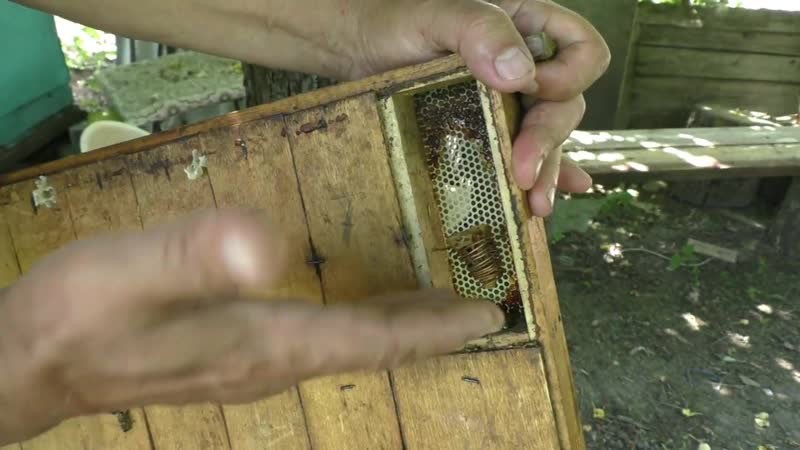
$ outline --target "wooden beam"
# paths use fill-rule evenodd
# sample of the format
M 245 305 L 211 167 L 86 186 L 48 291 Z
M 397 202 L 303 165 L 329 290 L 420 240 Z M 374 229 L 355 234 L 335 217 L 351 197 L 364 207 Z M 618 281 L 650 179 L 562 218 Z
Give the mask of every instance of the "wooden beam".
M 674 179 L 695 178 L 709 179 L 748 176 L 758 177 L 773 176 L 789 176 L 800 175 L 800 144 L 768 144 L 764 145 L 729 146 L 704 148 L 695 146 L 685 147 L 680 146 L 648 149 L 605 150 L 597 153 L 584 151 L 566 152 L 566 156 L 575 161 L 593 177 L 624 176 L 628 178 L 657 177 Z
M 640 4 L 640 19 L 643 24 L 653 24 L 679 26 L 686 28 L 698 28 L 761 32 L 776 32 L 797 33 L 800 29 L 800 12 L 765 10 L 755 10 L 739 8 L 699 8 L 683 9 L 674 5 Z
M 738 53 L 748 53 L 790 56 L 800 56 L 800 32 L 789 33 L 763 32 L 754 33 L 746 30 L 722 30 L 710 28 L 689 28 L 670 25 L 645 24 L 641 29 L 641 33 L 638 41 L 639 45 L 687 49 L 723 51 L 730 51 Z
M 674 76 L 707 79 L 719 79 L 749 81 L 761 81 L 797 84 L 800 79 L 800 57 L 735 52 L 723 52 L 708 50 L 668 48 L 658 46 L 638 45 L 636 71 L 637 76 Z M 800 88 L 800 83 L 795 87 Z
M 783 144 L 800 144 L 800 128 L 792 127 L 775 128 L 754 126 L 756 127 L 713 127 L 623 130 L 593 131 L 573 131 L 563 146 L 564 152 L 586 150 L 590 152 L 649 149 L 676 146 L 684 148 L 695 147 L 699 149 L 712 147 Z

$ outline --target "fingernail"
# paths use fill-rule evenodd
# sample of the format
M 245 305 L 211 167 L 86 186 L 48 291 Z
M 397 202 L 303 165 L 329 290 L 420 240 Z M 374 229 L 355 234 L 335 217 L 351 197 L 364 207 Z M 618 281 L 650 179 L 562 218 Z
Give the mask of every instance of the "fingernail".
M 228 233 L 224 240 L 222 249 L 224 262 L 230 274 L 241 281 L 250 282 L 254 282 L 258 279 L 257 265 L 254 253 L 238 233 Z
M 555 192 L 556 188 L 553 185 L 547 192 L 547 197 L 551 208 L 551 210 L 554 204 L 555 194 Z
M 526 53 L 516 47 L 511 47 L 499 55 L 495 60 L 495 67 L 499 75 L 506 80 L 515 80 L 524 77 L 533 71 L 534 67 L 533 61 L 528 57 Z
M 543 159 L 539 159 L 536 164 L 535 170 L 534 173 L 534 183 L 538 180 L 541 169 L 543 165 Z

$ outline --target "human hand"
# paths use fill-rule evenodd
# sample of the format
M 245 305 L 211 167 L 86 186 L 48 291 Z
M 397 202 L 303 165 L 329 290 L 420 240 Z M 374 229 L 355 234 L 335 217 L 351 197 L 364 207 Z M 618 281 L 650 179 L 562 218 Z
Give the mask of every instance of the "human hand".
M 387 369 L 411 360 L 456 350 L 472 339 L 500 330 L 503 314 L 492 303 L 460 300 L 443 291 L 418 291 L 388 295 L 359 302 L 357 306 L 322 306 L 312 302 L 285 299 L 253 300 L 249 292 L 265 292 L 280 278 L 285 245 L 267 225 L 250 212 L 227 211 L 206 213 L 146 232 L 103 237 L 74 243 L 50 255 L 16 283 L 0 294 L 0 445 L 27 439 L 72 416 L 101 413 L 150 404 L 179 404 L 210 401 L 224 403 L 250 402 L 283 390 L 305 379 L 343 371 Z
M 522 105 L 527 111 L 514 143 L 512 165 L 514 176 L 520 188 L 527 190 L 532 213 L 538 216 L 550 215 L 556 187 L 571 192 L 585 192 L 591 185 L 591 178 L 574 163 L 567 159 L 561 160 L 561 145 L 578 125 L 584 114 L 585 105 L 582 93 L 601 76 L 608 66 L 610 55 L 604 40 L 591 24 L 577 14 L 549 1 L 537 0 L 469 0 L 455 1 L 391 0 L 364 0 L 356 3 L 360 6 L 362 45 L 350 64 L 348 78 L 356 78 L 404 65 L 422 62 L 452 52 L 458 52 L 477 79 L 499 91 L 523 93 Z M 552 60 L 535 64 L 524 38 L 543 32 L 557 42 L 558 52 Z

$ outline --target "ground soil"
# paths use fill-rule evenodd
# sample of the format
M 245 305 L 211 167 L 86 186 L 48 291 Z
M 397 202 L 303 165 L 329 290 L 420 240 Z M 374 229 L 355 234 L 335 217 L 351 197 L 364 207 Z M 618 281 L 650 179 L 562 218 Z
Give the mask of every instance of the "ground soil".
M 667 188 L 652 194 L 641 190 L 639 200 L 646 208 L 620 204 L 599 214 L 588 231 L 566 233 L 551 249 L 588 449 L 696 449 L 705 442 L 713 449 L 800 449 L 800 279 L 797 275 L 800 264 L 779 257 L 766 244 L 773 212 L 761 202 L 745 209 L 730 210 L 694 208 L 669 197 Z M 739 251 L 740 261 L 731 263 L 698 255 L 683 256 L 680 267 L 670 270 L 671 259 L 691 237 Z M 768 426 L 761 428 L 755 423 L 758 413 L 768 413 Z M 608 245 L 618 243 L 622 253 L 607 252 Z

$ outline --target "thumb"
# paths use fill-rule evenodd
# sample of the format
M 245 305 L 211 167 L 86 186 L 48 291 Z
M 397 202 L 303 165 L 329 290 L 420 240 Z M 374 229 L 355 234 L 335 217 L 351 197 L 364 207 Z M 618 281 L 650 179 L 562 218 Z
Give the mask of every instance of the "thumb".
M 457 1 L 395 2 L 389 8 L 381 1 L 383 10 L 372 14 L 374 26 L 379 27 L 378 31 L 368 35 L 378 37 L 368 43 L 369 61 L 380 62 L 375 69 L 381 70 L 390 67 L 425 61 L 433 56 L 454 52 L 459 53 L 475 77 L 493 88 L 503 92 L 518 92 L 532 94 L 537 90 L 534 60 L 526 42 L 517 30 L 510 16 L 501 8 L 493 4 L 478 0 Z
M 417 13 L 421 35 L 428 36 L 432 43 L 442 49 L 459 53 L 476 78 L 498 90 L 505 92 L 520 92 L 532 95 L 536 90 L 534 59 L 528 46 L 518 31 L 510 16 L 502 9 L 496 5 L 481 1 L 467 1 L 455 2 L 440 1 L 424 3 L 424 7 L 418 8 Z M 424 11 L 430 7 L 434 11 Z
M 214 210 L 192 214 L 181 220 L 138 233 L 114 234 L 75 243 L 62 249 L 29 274 L 32 280 L 46 278 L 44 285 L 60 287 L 59 295 L 75 299 L 93 298 L 108 304 L 120 303 L 135 308 L 183 302 L 196 302 L 234 298 L 244 291 L 259 291 L 274 283 L 281 274 L 285 258 L 286 246 L 269 223 L 252 212 L 237 210 Z

